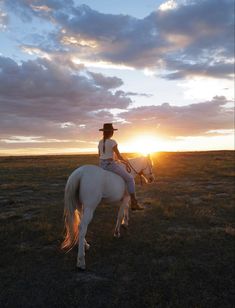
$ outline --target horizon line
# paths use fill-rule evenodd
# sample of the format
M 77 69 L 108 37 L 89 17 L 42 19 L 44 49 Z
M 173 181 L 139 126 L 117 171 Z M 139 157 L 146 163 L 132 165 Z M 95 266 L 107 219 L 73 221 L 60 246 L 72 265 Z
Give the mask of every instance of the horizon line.
M 85 153 L 77 152 L 79 153 L 73 152 L 75 153 L 52 153 L 34 154 L 36 153 L 28 154 L 1 154 L 0 152 L 0 157 L 23 157 L 42 156 L 72 156 L 77 155 L 75 156 L 90 155 L 97 155 L 98 157 L 98 153 L 92 152 L 94 153 L 88 152 L 83 152 Z M 235 151 L 235 149 L 219 149 L 215 150 L 187 150 L 167 151 L 156 151 L 148 154 L 152 155 L 156 155 L 158 153 L 191 153 L 210 152 L 230 152 Z M 143 156 L 147 156 L 137 152 L 123 152 L 124 156 L 126 154 L 139 154 Z

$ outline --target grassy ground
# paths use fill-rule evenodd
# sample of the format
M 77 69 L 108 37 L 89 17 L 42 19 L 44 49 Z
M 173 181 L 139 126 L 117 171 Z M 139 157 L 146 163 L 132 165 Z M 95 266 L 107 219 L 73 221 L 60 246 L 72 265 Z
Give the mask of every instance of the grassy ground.
M 131 213 L 130 227 L 119 240 L 112 238 L 118 208 L 111 205 L 100 204 L 88 229 L 87 239 L 91 244 L 91 248 L 86 257 L 88 269 L 87 273 L 77 273 L 75 269 L 77 248 L 65 255 L 59 248 L 63 233 L 63 192 L 67 177 L 78 166 L 87 163 L 97 163 L 97 157 L 92 155 L 80 156 L 0 157 L 0 291 L 0 307 L 114 307 L 234 307 L 234 242 L 235 232 L 234 209 L 234 152 L 225 152 L 183 153 L 159 153 L 153 159 L 157 182 L 151 185 L 137 186 L 138 197 L 146 207 L 143 212 Z

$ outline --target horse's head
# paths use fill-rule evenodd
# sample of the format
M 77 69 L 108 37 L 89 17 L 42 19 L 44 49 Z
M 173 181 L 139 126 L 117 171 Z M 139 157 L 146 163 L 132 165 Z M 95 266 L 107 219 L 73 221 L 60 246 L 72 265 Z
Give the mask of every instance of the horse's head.
M 155 181 L 155 177 L 153 171 L 153 165 L 150 156 L 148 155 L 147 157 L 141 156 L 143 157 L 139 157 L 128 159 L 129 163 L 125 164 L 128 172 L 132 174 L 135 178 L 138 174 L 141 178 L 141 176 L 145 179 L 146 183 L 151 183 Z
M 143 165 L 141 171 L 141 175 L 143 175 L 147 182 L 148 183 L 153 183 L 155 181 L 155 177 L 153 171 L 153 166 L 152 161 L 150 157 L 150 155 L 146 156 L 148 157 L 144 157 L 143 161 Z

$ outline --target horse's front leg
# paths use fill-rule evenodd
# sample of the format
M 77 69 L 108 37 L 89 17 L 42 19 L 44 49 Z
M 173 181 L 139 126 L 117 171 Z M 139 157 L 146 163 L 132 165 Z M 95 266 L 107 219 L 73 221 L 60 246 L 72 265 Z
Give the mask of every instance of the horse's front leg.
M 78 248 L 77 267 L 78 269 L 85 270 L 86 266 L 85 261 L 85 247 L 87 243 L 85 239 L 87 228 L 93 216 L 93 210 L 92 210 L 89 208 L 85 208 L 84 211 L 84 215 L 82 216 L 79 233 L 79 243 Z
M 114 237 L 119 238 L 120 236 L 120 227 L 123 221 L 127 222 L 127 226 L 128 224 L 128 219 L 129 201 L 130 197 L 128 196 L 124 196 L 124 197 L 121 204 L 119 209 L 118 214 L 116 225 L 114 233 Z

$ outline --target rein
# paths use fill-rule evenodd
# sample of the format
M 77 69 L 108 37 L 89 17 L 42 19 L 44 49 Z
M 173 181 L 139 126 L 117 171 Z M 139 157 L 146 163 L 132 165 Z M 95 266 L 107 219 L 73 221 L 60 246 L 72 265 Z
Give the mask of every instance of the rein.
M 127 172 L 130 173 L 131 173 L 131 170 L 133 170 L 140 178 L 141 185 L 143 185 L 143 181 L 142 176 L 144 176 L 144 175 L 143 171 L 147 168 L 149 167 L 150 169 L 149 163 L 148 165 L 148 161 L 146 167 L 142 169 L 138 172 L 131 164 L 128 160 L 127 162 L 125 161 L 124 163 L 126 167 Z

